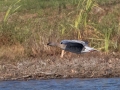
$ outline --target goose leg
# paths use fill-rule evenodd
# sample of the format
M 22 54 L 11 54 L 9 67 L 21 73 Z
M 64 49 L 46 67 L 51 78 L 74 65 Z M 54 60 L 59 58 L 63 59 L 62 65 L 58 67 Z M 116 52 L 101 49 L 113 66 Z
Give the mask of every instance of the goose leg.
M 61 55 L 60 57 L 63 58 L 64 52 L 64 50 L 62 50 Z

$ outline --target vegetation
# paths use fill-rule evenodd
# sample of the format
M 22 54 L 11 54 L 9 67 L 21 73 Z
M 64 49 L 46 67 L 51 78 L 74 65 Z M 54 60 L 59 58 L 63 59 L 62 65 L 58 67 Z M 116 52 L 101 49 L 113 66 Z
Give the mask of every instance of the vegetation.
M 15 57 L 32 56 L 44 56 L 46 55 L 42 53 L 47 51 L 47 54 L 52 53 L 49 51 L 51 51 L 49 47 L 45 44 L 49 41 L 59 41 L 63 39 L 74 39 L 85 40 L 89 40 L 91 46 L 99 49 L 104 51 L 108 53 L 110 51 L 120 51 L 120 8 L 120 1 L 118 0 L 34 0 L 1 0 L 0 3 L 0 9 L 1 7 L 0 14 L 0 58 L 7 57 L 11 57 L 13 60 Z

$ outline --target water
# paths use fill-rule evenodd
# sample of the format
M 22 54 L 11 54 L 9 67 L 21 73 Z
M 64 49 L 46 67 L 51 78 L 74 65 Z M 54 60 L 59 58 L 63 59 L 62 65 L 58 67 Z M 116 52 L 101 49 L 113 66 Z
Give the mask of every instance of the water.
M 42 80 L 38 80 L 22 81 L 0 81 L 0 90 L 120 90 L 120 78 L 99 78 L 87 79 L 83 79 L 76 78 L 72 79 L 58 79 Z

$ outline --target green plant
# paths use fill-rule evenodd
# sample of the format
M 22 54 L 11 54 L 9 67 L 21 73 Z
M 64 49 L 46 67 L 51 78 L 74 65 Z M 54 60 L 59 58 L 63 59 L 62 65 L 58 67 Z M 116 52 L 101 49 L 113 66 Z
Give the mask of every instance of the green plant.
M 65 34 L 66 27 L 65 29 L 65 27 L 62 23 L 61 25 L 61 33 L 62 35 Z
M 89 12 L 90 12 L 92 8 L 95 4 L 93 0 L 83 0 L 85 1 L 80 0 L 77 6 L 77 9 L 79 13 L 77 16 L 77 17 L 74 22 L 74 25 L 70 25 L 74 28 L 75 28 L 75 31 L 77 34 L 78 39 L 82 38 L 83 29 L 84 30 L 88 30 L 86 28 L 88 24 L 88 20 Z M 79 11 L 79 9 L 80 9 L 80 10 Z
M 0 19 L 0 45 L 2 41 L 5 45 L 6 40 L 6 44 L 10 43 L 10 45 L 18 42 L 23 45 L 28 45 L 28 48 L 31 44 L 32 45 L 37 49 L 40 53 L 42 49 L 46 50 L 47 48 L 46 44 L 50 37 L 50 41 L 59 41 L 63 39 L 89 39 L 89 43 L 92 47 L 99 48 L 107 52 L 111 51 L 109 50 L 114 50 L 120 48 L 119 44 L 120 34 L 119 35 L 120 30 L 117 28 L 120 28 L 118 25 L 119 21 L 120 4 L 119 6 L 119 4 L 112 6 L 107 7 L 108 2 L 115 1 L 113 0 L 106 0 L 108 1 L 102 0 L 20 0 L 22 1 L 18 0 L 7 0 L 6 1 L 2 0 L 0 4 L 1 11 L 0 16 L 4 15 L 4 11 L 6 14 L 4 18 L 4 24 L 1 20 L 2 16 Z M 97 6 L 101 8 L 93 7 L 98 4 L 95 3 L 98 2 L 101 4 Z M 101 15 L 101 9 L 104 11 Z M 104 8 L 104 4 L 106 5 Z M 59 8 L 60 5 L 60 10 Z
M 22 0 L 19 0 L 17 1 L 13 4 L 10 5 L 6 13 L 3 21 L 4 21 L 5 24 L 7 22 L 9 17 L 18 10 L 21 6 L 22 5 L 17 6 L 17 4 Z
M 105 41 L 104 40 L 105 44 L 105 50 L 108 54 L 110 42 L 110 37 L 112 33 L 112 29 L 110 28 L 108 29 L 104 29 Z

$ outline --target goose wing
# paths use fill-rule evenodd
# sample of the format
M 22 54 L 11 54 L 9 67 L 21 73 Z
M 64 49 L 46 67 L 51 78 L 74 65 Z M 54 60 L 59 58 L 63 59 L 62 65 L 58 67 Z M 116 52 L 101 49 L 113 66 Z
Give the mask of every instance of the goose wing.
M 81 52 L 86 44 L 84 41 L 72 40 L 63 40 L 62 39 L 61 44 L 67 45 L 66 46 L 65 50 L 68 51 L 75 53 L 81 53 Z
M 84 44 L 83 45 L 83 46 L 87 46 L 89 44 L 87 42 L 79 40 L 63 40 L 62 39 L 61 44 L 74 43 Z

